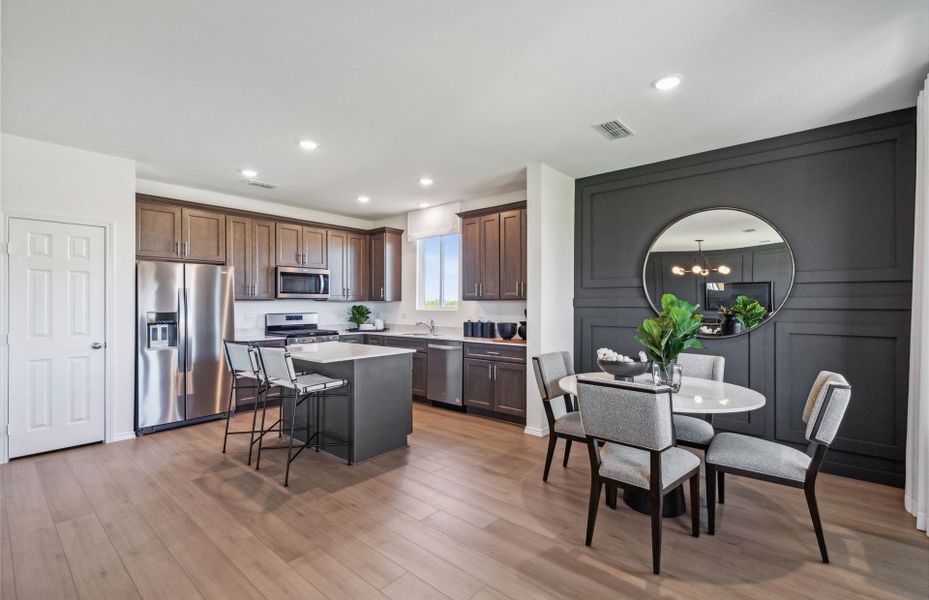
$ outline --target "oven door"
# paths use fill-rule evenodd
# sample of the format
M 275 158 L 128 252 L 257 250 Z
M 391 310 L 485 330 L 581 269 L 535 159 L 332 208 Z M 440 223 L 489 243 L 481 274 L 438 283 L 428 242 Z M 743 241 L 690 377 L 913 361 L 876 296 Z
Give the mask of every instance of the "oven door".
M 324 269 L 313 269 L 294 267 L 277 267 L 277 281 L 276 298 L 290 298 L 328 300 L 329 295 L 329 271 Z

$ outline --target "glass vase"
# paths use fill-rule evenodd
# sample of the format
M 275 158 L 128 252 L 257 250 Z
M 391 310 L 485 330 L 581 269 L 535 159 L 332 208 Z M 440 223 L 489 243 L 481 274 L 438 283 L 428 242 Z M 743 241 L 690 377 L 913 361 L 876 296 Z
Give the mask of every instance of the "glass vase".
M 666 363 L 655 361 L 652 365 L 652 372 L 653 382 L 657 385 L 668 385 L 675 393 L 680 390 L 682 377 L 682 366 L 674 362 Z

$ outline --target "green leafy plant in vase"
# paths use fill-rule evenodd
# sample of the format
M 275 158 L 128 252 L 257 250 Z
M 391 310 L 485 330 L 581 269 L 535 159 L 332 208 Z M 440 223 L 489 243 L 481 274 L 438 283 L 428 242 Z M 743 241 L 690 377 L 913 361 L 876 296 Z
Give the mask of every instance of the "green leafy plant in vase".
M 756 327 L 763 321 L 767 311 L 759 302 L 744 295 L 739 295 L 731 308 L 731 310 L 737 320 L 742 326 L 743 330 L 747 331 Z
M 637 329 L 636 341 L 645 346 L 646 352 L 653 361 L 653 376 L 656 383 L 667 384 L 679 389 L 681 369 L 676 363 L 677 356 L 686 349 L 702 349 L 703 345 L 697 337 L 703 322 L 703 315 L 697 312 L 699 306 L 680 299 L 672 294 L 664 294 L 661 299 L 662 311 L 655 317 L 645 320 Z
M 718 312 L 720 319 L 720 326 L 719 333 L 722 335 L 734 335 L 740 332 L 741 323 L 737 320 L 735 312 L 732 309 L 732 307 L 720 306 Z
M 368 321 L 372 313 L 368 307 L 364 305 L 353 305 L 350 310 L 348 322 L 355 324 L 357 328 Z

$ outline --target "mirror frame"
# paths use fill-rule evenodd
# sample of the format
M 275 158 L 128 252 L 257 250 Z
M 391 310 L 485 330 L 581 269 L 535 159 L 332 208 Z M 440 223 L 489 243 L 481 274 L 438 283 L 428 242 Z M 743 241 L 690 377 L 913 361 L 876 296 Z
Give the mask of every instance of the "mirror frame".
M 782 303 L 773 310 L 765 320 L 753 329 L 729 335 L 711 335 L 700 333 L 697 337 L 701 339 L 729 339 L 748 334 L 759 329 L 772 320 L 788 301 L 796 278 L 796 260 L 791 246 L 787 238 L 781 230 L 768 219 L 750 210 L 729 206 L 713 206 L 696 210 L 683 214 L 664 226 L 655 236 L 647 250 L 642 263 L 642 272 L 641 277 L 642 287 L 648 303 L 655 314 L 661 313 L 646 285 L 646 271 L 648 264 L 648 258 L 655 244 L 665 232 L 680 221 L 700 213 L 717 210 L 729 210 L 744 213 L 761 220 L 771 227 L 779 235 L 786 247 L 792 264 L 790 281 Z

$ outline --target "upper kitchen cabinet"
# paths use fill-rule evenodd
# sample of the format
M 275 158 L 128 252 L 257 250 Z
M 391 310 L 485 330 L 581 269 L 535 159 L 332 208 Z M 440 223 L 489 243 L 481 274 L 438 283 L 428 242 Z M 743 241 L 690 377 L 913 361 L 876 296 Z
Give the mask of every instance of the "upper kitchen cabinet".
M 386 227 L 370 231 L 370 299 L 376 301 L 400 301 L 402 296 L 402 230 Z
M 225 235 L 226 231 L 225 216 L 222 212 L 173 205 L 146 199 L 140 195 L 136 212 L 137 242 L 136 255 L 141 258 L 157 258 L 219 263 L 225 262 Z
M 273 221 L 235 215 L 228 215 L 227 220 L 226 244 L 227 243 L 226 264 L 235 267 L 234 288 L 236 300 L 260 300 L 275 298 L 274 279 L 275 275 L 276 227 Z
M 463 300 L 509 300 L 525 298 L 526 245 L 525 222 L 525 202 L 459 213 L 462 220 L 462 232 Z
M 328 265 L 327 238 L 327 229 L 293 223 L 278 222 L 276 229 L 277 248 L 276 257 L 276 266 L 283 266 L 317 268 L 325 269 Z
M 368 299 L 366 259 L 367 255 L 367 240 L 365 234 L 330 228 L 327 232 L 328 261 L 330 276 L 329 281 L 330 285 L 329 296 L 331 300 L 355 301 Z

